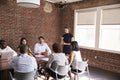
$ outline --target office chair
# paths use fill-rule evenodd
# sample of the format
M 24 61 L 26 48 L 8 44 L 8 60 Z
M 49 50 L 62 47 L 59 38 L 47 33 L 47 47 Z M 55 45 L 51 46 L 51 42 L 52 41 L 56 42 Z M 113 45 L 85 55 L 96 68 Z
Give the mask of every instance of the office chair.
M 14 74 L 14 78 L 11 72 L 9 70 L 9 72 L 11 79 L 12 80 L 37 80 L 36 71 L 34 71 L 26 73 L 16 72 Z
M 71 70 L 71 72 L 77 75 L 77 79 L 80 80 L 79 78 L 81 73 L 82 74 L 86 72 L 88 73 L 88 76 L 89 80 L 90 80 L 90 75 L 88 65 L 88 60 L 86 61 L 81 61 L 77 62 L 76 67 L 77 70 L 75 71 L 76 70 Z
M 52 72 L 56 74 L 55 75 L 54 77 L 51 73 L 50 74 L 48 70 L 49 77 L 50 76 L 57 80 L 65 79 L 67 74 L 68 74 L 68 72 L 70 69 L 70 65 L 56 65 L 56 67 L 53 66 L 52 68 L 52 64 L 49 68 L 51 72 L 52 70 Z
M 15 79 L 12 74 L 10 70 L 9 72 L 11 80 L 15 80 Z

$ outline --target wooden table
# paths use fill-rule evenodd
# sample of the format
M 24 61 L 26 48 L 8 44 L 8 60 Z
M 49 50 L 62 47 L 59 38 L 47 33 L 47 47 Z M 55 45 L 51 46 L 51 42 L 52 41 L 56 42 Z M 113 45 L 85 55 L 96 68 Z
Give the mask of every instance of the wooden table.
M 45 77 L 45 75 L 46 71 L 45 73 L 46 69 L 46 65 L 49 59 L 49 57 L 46 57 L 42 55 L 35 55 L 36 61 L 37 59 L 38 68 L 38 72 L 40 75 L 44 75 Z
M 43 55 L 35 55 L 35 57 L 37 61 L 38 64 L 40 64 L 44 62 L 44 63 L 48 62 L 49 58 L 50 57 L 46 57 Z
M 10 80 L 9 71 L 9 62 L 11 62 L 7 59 L 0 58 L 0 80 Z
M 9 68 L 9 60 L 8 59 L 4 59 L 0 58 L 0 70 L 5 70 Z

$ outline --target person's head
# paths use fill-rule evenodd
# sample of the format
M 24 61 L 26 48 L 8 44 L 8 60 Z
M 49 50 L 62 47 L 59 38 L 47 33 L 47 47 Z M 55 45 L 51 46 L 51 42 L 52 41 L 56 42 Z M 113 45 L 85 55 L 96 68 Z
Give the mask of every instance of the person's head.
M 20 53 L 24 54 L 25 53 L 27 52 L 28 48 L 28 46 L 26 45 L 20 45 L 19 50 L 20 48 Z
M 79 47 L 77 41 L 72 41 L 71 44 L 72 51 L 79 51 Z
M 69 28 L 67 27 L 64 28 L 65 33 L 69 33 Z
M 7 42 L 4 40 L 0 40 L 0 48 L 3 49 L 7 47 Z
M 21 38 L 20 43 L 20 45 L 24 44 L 25 46 L 27 43 L 27 42 L 26 38 L 22 37 L 24 38 Z
M 52 50 L 56 53 L 60 53 L 61 51 L 60 44 L 56 43 L 55 42 L 52 46 Z
M 41 36 L 38 38 L 40 43 L 43 43 L 44 42 L 44 38 L 45 37 Z

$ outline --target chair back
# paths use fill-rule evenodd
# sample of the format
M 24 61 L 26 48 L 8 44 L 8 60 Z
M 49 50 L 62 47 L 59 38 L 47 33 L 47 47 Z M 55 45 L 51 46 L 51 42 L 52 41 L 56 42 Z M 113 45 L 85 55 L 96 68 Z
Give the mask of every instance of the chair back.
M 55 70 L 57 74 L 62 75 L 67 75 L 68 71 L 69 71 L 69 67 L 71 66 L 68 65 L 57 65 L 56 70 Z
M 18 80 L 34 80 L 35 74 L 37 72 L 33 71 L 32 72 L 24 73 L 19 72 L 15 72 L 15 79 Z
M 85 72 L 89 73 L 88 74 L 89 80 L 90 80 L 90 77 L 88 65 L 88 60 L 86 61 L 78 61 L 76 65 L 76 69 L 77 69 L 74 73 L 76 74 L 77 72 L 77 80 L 80 80 L 80 76 L 79 75 L 84 73 Z M 79 71 L 80 69 L 80 73 Z
M 55 71 L 57 66 L 58 65 L 56 61 L 53 61 L 49 66 L 49 68 L 53 71 Z
M 55 62 L 54 60 L 50 66 L 49 65 L 50 70 L 51 70 L 56 73 L 60 75 L 66 75 L 68 72 L 70 65 L 61 65 L 57 64 L 56 60 Z
M 88 65 L 88 62 L 87 64 L 88 61 L 79 61 L 81 62 L 77 62 L 77 66 L 80 71 L 85 71 Z

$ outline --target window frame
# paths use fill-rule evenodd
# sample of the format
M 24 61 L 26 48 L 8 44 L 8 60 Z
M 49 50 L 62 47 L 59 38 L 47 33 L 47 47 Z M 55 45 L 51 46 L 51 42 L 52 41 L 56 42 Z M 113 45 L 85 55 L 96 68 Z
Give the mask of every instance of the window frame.
M 110 9 L 115 8 L 120 8 L 120 4 L 116 4 L 112 5 L 102 6 L 92 8 L 80 9 L 74 10 L 74 35 L 75 37 L 76 28 L 75 30 L 77 23 L 77 16 L 78 12 L 83 11 L 81 12 L 85 11 L 89 11 L 96 10 L 96 24 L 95 37 L 95 47 L 93 48 L 94 47 L 80 46 L 78 47 L 83 48 L 95 50 L 109 52 L 116 53 L 120 54 L 120 51 L 111 50 L 105 49 L 103 49 L 99 48 L 99 44 L 100 32 L 100 26 L 102 25 L 101 22 L 102 17 L 101 19 L 102 15 L 101 17 L 102 13 L 102 10 L 107 9 L 108 9 L 112 8 Z

